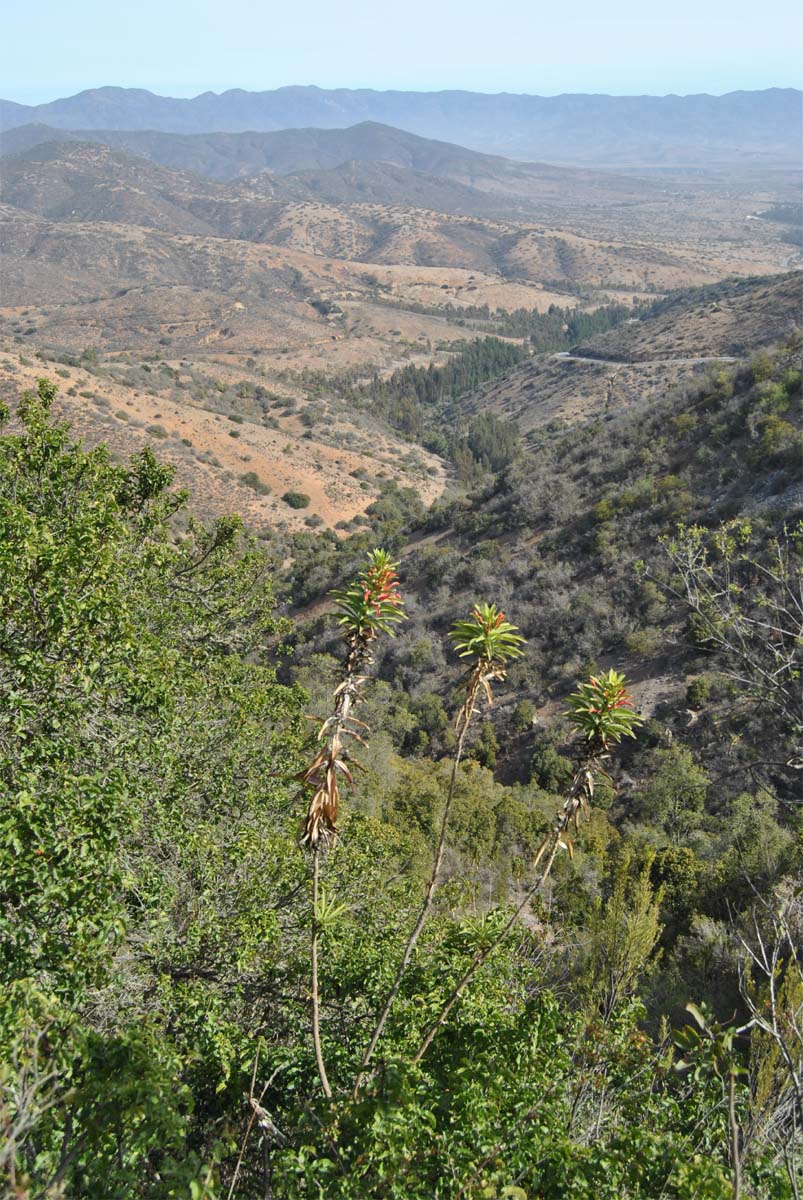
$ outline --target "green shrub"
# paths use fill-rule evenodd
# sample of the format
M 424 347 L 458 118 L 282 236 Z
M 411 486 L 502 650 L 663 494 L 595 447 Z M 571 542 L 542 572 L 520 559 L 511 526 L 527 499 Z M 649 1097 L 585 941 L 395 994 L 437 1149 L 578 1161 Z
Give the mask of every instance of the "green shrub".
M 526 699 L 519 702 L 516 706 L 513 716 L 513 726 L 516 731 L 521 733 L 531 728 L 534 722 L 536 710 L 535 706 L 531 700 Z
M 258 474 L 254 471 L 250 471 L 243 473 L 240 477 L 240 481 L 247 486 L 251 488 L 261 495 L 266 495 L 270 493 L 270 487 L 261 480 Z
M 310 496 L 304 493 L 293 491 L 287 491 L 281 497 L 284 502 L 290 507 L 294 509 L 302 509 L 308 507 L 311 501 Z
M 710 681 L 703 676 L 689 682 L 686 692 L 686 702 L 689 707 L 696 710 L 702 708 L 705 704 L 709 697 L 711 689 Z
M 571 781 L 573 774 L 573 767 L 571 760 L 560 754 L 554 746 L 547 745 L 533 754 L 530 765 L 530 779 L 546 791 L 556 793 L 562 790 Z

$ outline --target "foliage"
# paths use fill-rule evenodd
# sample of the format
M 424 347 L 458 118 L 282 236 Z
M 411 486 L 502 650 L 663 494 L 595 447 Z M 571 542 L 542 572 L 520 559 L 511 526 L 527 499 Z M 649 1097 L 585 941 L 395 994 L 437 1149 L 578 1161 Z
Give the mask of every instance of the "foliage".
M 569 561 L 589 545 L 601 476 L 589 480 L 588 503 L 563 544 L 553 532 L 531 546 L 525 563 L 496 534 L 526 503 L 515 463 L 472 504 L 452 511 L 465 547 L 439 543 L 404 557 L 405 627 L 395 562 L 370 539 L 292 538 L 293 595 L 319 596 L 334 586 L 334 616 L 319 623 L 341 657 L 313 645 L 274 613 L 272 562 L 232 517 L 206 529 L 187 519 L 170 471 L 148 450 L 124 467 L 75 443 L 51 415 L 54 390 L 46 382 L 20 402 L 14 428 L 0 442 L 0 1171 L 15 1197 L 146 1198 L 366 1197 L 721 1198 L 733 1196 L 737 1155 L 743 1197 L 791 1200 L 800 1151 L 799 1086 L 799 826 L 765 784 L 708 787 L 711 748 L 733 707 L 724 649 L 688 730 L 682 696 L 641 727 L 621 674 L 587 666 L 632 631 L 625 621 L 598 624 L 610 581 L 595 569 L 580 588 Z M 299 675 L 336 717 L 342 745 L 351 726 L 364 770 L 355 781 L 334 849 L 313 856 L 321 882 L 310 903 L 309 859 L 298 851 L 299 780 L 335 732 L 327 716 L 320 741 L 309 736 Z M 700 1025 L 689 1070 L 678 1070 L 666 1017 L 705 997 L 721 1004 Z M 628 498 L 619 482 L 610 491 L 614 544 L 649 495 L 654 523 L 666 521 L 665 496 L 654 480 Z M 667 594 L 667 576 L 645 584 L 628 565 L 622 603 L 654 616 Z M 545 702 L 559 712 L 577 675 L 585 680 L 539 742 L 536 782 L 516 783 L 514 749 L 526 767 Z M 701 420 L 723 421 L 744 396 L 717 383 L 700 401 Z M 758 620 L 766 574 L 737 567 L 739 606 Z M 471 724 L 484 684 L 507 673 L 509 693 Z M 757 725 L 741 717 L 730 770 L 750 751 Z M 450 628 L 461 593 L 495 597 Z M 310 927 L 319 951 L 316 1019 L 310 1001 Z M 340 704 L 355 686 L 372 738 Z M 392 994 L 376 1052 L 366 1060 L 367 1036 Z M 405 526 L 390 497 L 383 517 L 398 546 Z M 324 1094 L 311 1031 L 315 1022 L 332 1096 Z M 765 537 L 748 555 L 768 569 L 774 540 Z M 772 360 L 761 383 L 785 376 Z M 773 902 L 757 906 L 754 878 Z M 421 911 L 427 919 L 405 961 Z
M 397 564 L 392 562 L 388 553 L 381 549 L 375 549 L 368 555 L 368 564 L 353 583 L 343 589 L 336 589 L 331 594 L 339 615 L 338 622 L 344 629 L 345 634 L 352 638 L 370 638 L 379 633 L 393 634 L 393 625 L 405 619 L 396 571 Z
M 264 558 L 243 539 L 236 522 L 223 522 L 211 531 L 192 529 L 178 546 L 171 543 L 168 523 L 184 499 L 165 490 L 172 475 L 146 451 L 126 468 L 113 465 L 104 449 L 85 451 L 48 417 L 54 390 L 45 381 L 19 405 L 21 432 L 0 438 L 0 677 L 1 897 L 0 1050 L 14 1141 L 7 1166 L 23 1195 L 65 1186 L 70 1194 L 168 1197 L 207 1175 L 197 1151 L 189 1143 L 192 1111 L 201 1126 L 216 1110 L 215 1094 L 238 1059 L 230 1020 L 243 999 L 236 975 L 250 971 L 276 935 L 272 913 L 255 925 L 246 915 L 255 907 L 244 878 L 286 885 L 276 851 L 258 850 L 256 817 L 273 791 L 268 771 L 291 761 L 299 736 L 300 694 L 276 684 L 273 671 L 256 663 L 282 626 L 274 617 Z M 222 978 L 229 974 L 226 1004 L 207 983 L 202 1006 L 197 980 Z
M 450 403 L 503 375 L 528 356 L 519 345 L 493 337 L 482 337 L 460 345 L 443 365 L 431 364 L 427 367 L 407 366 L 396 370 L 388 377 L 377 374 L 366 384 L 341 386 L 341 395 L 352 404 L 368 406 L 402 434 L 419 441 L 429 449 L 452 458 L 458 465 L 467 453 L 469 459 L 491 469 L 498 469 L 512 460 L 517 449 L 518 437 L 515 425 L 485 413 L 470 422 L 467 431 L 460 428 L 444 435 L 443 411 Z
M 803 610 L 800 599 L 801 563 L 803 559 L 803 522 L 784 528 L 781 534 L 757 546 L 752 523 L 745 518 L 733 520 L 712 533 L 699 526 L 680 526 L 677 535 L 664 543 L 690 611 L 691 631 L 700 647 L 719 654 L 720 668 L 759 702 L 787 734 L 790 751 L 803 735 L 803 701 L 800 686 L 803 638 Z M 760 592 L 749 584 L 758 577 L 762 584 Z
M 281 499 L 290 507 L 296 509 L 300 509 L 308 507 L 310 503 L 310 498 L 307 494 L 296 491 L 290 491 L 283 493 Z
M 636 727 L 644 721 L 634 710 L 632 698 L 626 688 L 624 676 L 612 669 L 599 677 L 592 676 L 587 683 L 580 684 L 577 692 L 569 697 L 569 709 L 566 714 L 574 727 L 588 742 L 604 751 L 624 737 L 635 737 Z
M 522 655 L 521 647 L 525 639 L 518 634 L 515 626 L 506 620 L 505 614 L 497 609 L 496 605 L 483 603 L 476 606 L 467 620 L 456 621 L 448 635 L 461 658 L 472 657 L 483 660 L 488 664 L 503 664 Z

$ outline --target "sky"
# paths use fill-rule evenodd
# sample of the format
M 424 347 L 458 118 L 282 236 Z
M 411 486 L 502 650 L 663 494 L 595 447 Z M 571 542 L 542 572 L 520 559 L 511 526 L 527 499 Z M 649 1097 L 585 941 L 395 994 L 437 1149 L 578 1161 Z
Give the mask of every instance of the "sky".
M 429 90 L 457 88 L 486 92 L 652 94 L 710 92 L 802 85 L 803 6 L 796 0 L 675 0 L 657 5 L 649 0 L 414 0 L 305 0 L 301 3 L 284 0 L 146 0 L 116 4 L 106 0 L 39 0 L 7 6 L 0 45 L 0 97 L 32 105 L 102 85 L 141 87 L 163 95 L 188 96 L 231 88 L 264 90 L 290 84 Z

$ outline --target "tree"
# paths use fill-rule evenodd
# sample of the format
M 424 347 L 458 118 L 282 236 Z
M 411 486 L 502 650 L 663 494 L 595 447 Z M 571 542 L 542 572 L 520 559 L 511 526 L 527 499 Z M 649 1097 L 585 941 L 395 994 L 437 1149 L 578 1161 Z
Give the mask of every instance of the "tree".
M 664 549 L 678 576 L 672 589 L 687 605 L 692 636 L 699 648 L 716 655 L 721 670 L 737 685 L 741 696 L 755 702 L 786 750 L 787 761 L 774 764 L 778 769 L 800 767 L 803 724 L 803 691 L 800 687 L 803 639 L 803 522 L 775 537 L 759 537 L 748 519 L 738 519 L 711 533 L 699 526 L 680 526 L 676 537 L 664 540 Z
M 40 1195 L 57 1188 L 83 1195 L 168 1196 L 195 1186 L 205 1196 L 212 1169 L 187 1142 L 191 1114 L 202 1129 L 238 1056 L 235 1013 L 243 1001 L 242 980 L 277 935 L 274 911 L 253 923 L 256 897 L 272 878 L 287 886 L 278 839 L 256 857 L 253 832 L 259 812 L 262 837 L 268 836 L 272 771 L 292 763 L 301 717 L 301 694 L 278 685 L 272 671 L 255 663 L 282 625 L 274 619 L 264 556 L 242 537 L 237 520 L 191 530 L 176 547 L 168 524 L 185 497 L 167 490 L 173 473 L 145 450 L 127 468 L 113 465 L 104 449 L 86 451 L 49 417 L 55 390 L 43 380 L 20 404 L 21 432 L 0 438 L 0 787 L 0 1073 L 4 1088 L 4 1125 L 14 1136 L 1 1155 L 8 1178 Z M 207 1037 L 198 1023 L 200 979 L 206 979 L 203 1007 L 209 1023 L 202 1084 L 192 1065 Z
M 678 847 L 687 844 L 703 818 L 708 779 L 704 771 L 695 764 L 691 752 L 685 747 L 675 744 L 667 748 L 655 750 L 653 757 L 653 769 L 649 782 L 640 799 L 642 811 L 648 819 L 661 825 L 671 845 Z

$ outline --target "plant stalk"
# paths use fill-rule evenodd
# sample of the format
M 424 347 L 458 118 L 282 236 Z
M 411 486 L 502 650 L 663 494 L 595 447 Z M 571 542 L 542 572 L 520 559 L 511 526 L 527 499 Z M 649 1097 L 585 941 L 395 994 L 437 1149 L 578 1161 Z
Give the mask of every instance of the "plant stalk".
M 729 1072 L 728 1093 L 728 1112 L 731 1142 L 731 1153 L 733 1172 L 733 1200 L 741 1200 L 742 1192 L 741 1165 L 739 1138 L 739 1126 L 736 1111 L 735 1071 L 732 1066 Z
M 455 792 L 458 771 L 464 748 L 466 735 L 474 712 L 478 693 L 484 676 L 488 671 L 490 664 L 484 660 L 480 660 L 472 672 L 469 681 L 467 698 L 458 715 L 458 736 L 434 861 L 420 912 L 408 938 L 396 975 L 361 1062 L 352 1091 L 352 1099 L 356 1100 L 362 1080 L 381 1036 L 401 986 L 403 978 L 429 914 L 440 878 L 444 855 L 450 814 Z
M 412 1061 L 413 1066 L 420 1062 L 440 1028 L 444 1025 L 451 1011 L 473 978 L 495 950 L 501 945 L 518 922 L 520 916 L 536 891 L 541 888 L 550 875 L 563 835 L 567 833 L 570 824 L 578 818 L 587 786 L 587 777 L 592 768 L 597 756 L 591 754 L 575 775 L 569 794 L 560 811 L 553 827 L 540 847 L 535 859 L 534 868 L 545 859 L 541 872 L 527 890 L 523 899 L 511 915 L 499 933 L 485 949 L 475 952 L 470 964 L 446 1000 L 437 1019 L 430 1027 Z
M 311 977 L 312 1021 L 312 1034 L 317 1068 L 322 1088 L 327 1099 L 332 1099 L 332 1091 L 328 1078 L 323 1057 L 320 1033 L 320 1016 L 318 958 L 318 927 L 317 914 L 319 898 L 319 851 L 317 847 L 313 850 L 313 915 L 311 935 Z

